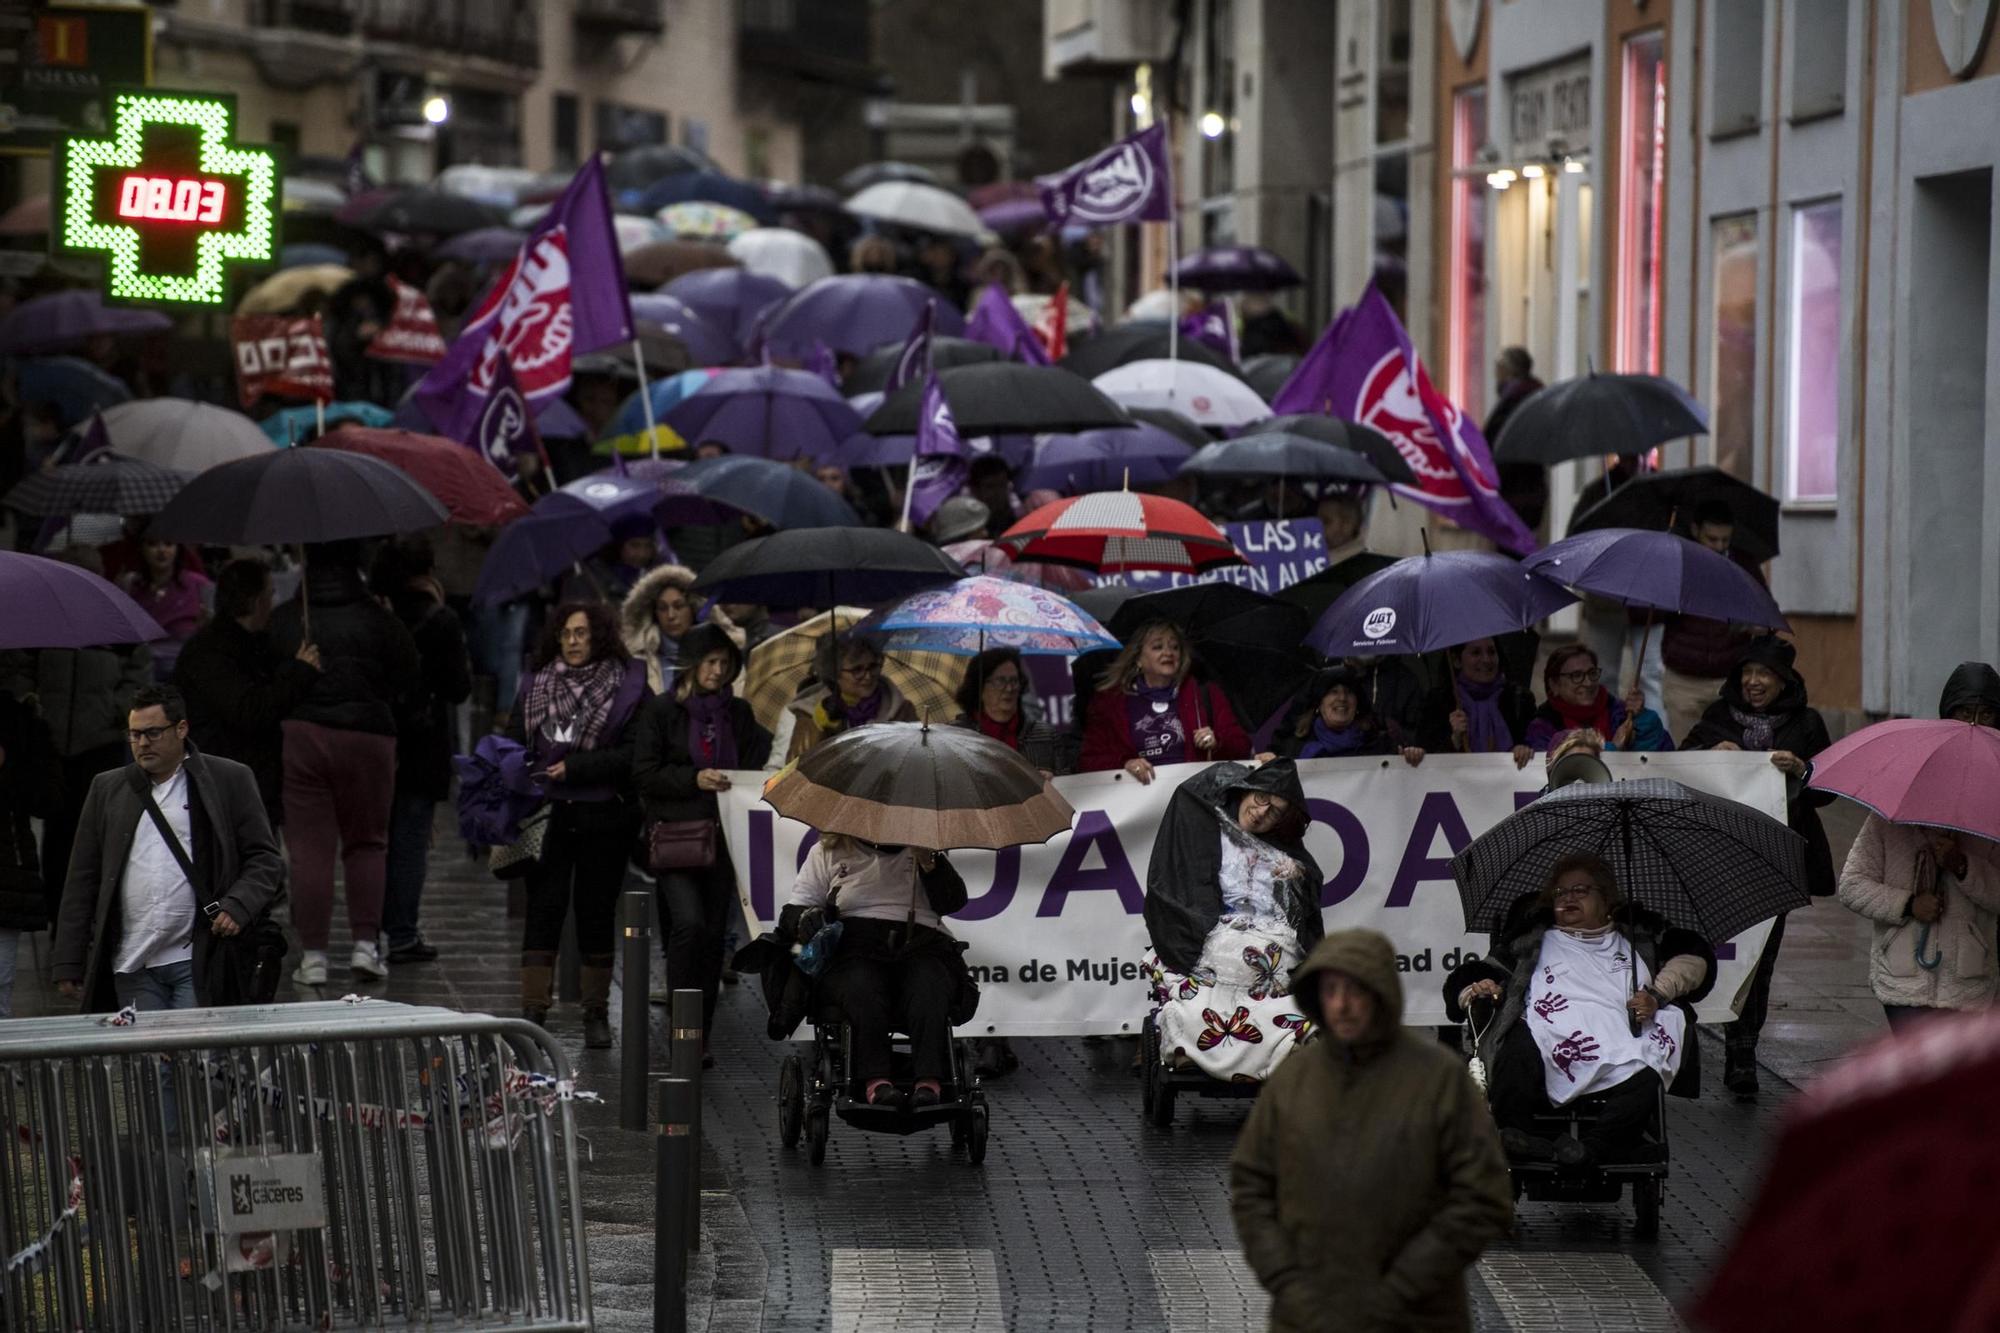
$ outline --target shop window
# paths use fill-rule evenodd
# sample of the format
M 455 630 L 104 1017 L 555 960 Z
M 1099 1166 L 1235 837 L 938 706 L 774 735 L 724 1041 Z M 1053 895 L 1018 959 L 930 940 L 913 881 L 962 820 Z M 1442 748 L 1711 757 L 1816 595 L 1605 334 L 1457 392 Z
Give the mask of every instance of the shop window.
M 1794 208 L 1791 227 L 1784 497 L 1788 502 L 1831 502 L 1837 499 L 1840 392 L 1842 380 L 1842 205 L 1838 199 Z
M 1487 372 L 1485 364 L 1486 236 L 1488 221 L 1488 190 L 1478 171 L 1478 155 L 1487 138 L 1487 91 L 1482 84 L 1458 92 L 1453 99 L 1452 144 L 1453 170 L 1450 225 L 1450 266 L 1451 300 L 1447 365 L 1448 395 L 1475 420 L 1483 415 Z
M 1731 0 L 1709 6 L 1713 19 L 1713 39 L 1708 54 L 1710 135 L 1719 138 L 1755 130 L 1762 123 L 1764 5 L 1758 0 Z
M 1662 238 L 1664 218 L 1666 77 L 1663 34 L 1655 30 L 1626 40 L 1623 51 L 1616 302 L 1617 316 L 1616 369 L 1658 374 L 1661 362 L 1662 276 Z
M 1795 0 L 1786 17 L 1790 87 L 1788 118 L 1796 122 L 1839 112 L 1843 109 L 1847 69 L 1848 0 Z
M 1710 374 L 1709 380 L 1710 436 L 1716 466 L 1743 481 L 1754 482 L 1757 360 L 1758 343 L 1757 312 L 1758 226 L 1754 213 L 1716 218 L 1711 223 Z
M 575 94 L 557 93 L 552 100 L 554 166 L 560 171 L 573 171 L 578 166 L 580 151 L 579 139 L 580 125 L 579 101 Z

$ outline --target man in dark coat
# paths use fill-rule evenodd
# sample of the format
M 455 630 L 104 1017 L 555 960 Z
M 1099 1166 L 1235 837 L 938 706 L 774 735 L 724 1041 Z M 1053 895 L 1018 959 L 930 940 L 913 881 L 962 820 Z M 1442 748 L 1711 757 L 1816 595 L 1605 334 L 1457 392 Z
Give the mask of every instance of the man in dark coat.
M 273 611 L 270 570 L 260 559 L 238 559 L 222 568 L 216 586 L 216 615 L 182 647 L 172 678 L 187 700 L 191 737 L 207 756 L 233 759 L 253 769 L 271 823 L 281 824 L 282 719 L 310 692 L 321 671 L 318 647 L 302 642 L 289 658 L 279 658 L 266 631 Z
M 1404 1000 L 1392 944 L 1374 931 L 1348 930 L 1325 936 L 1293 976 L 1293 998 L 1316 1034 L 1285 1059 L 1263 1086 L 1230 1157 L 1232 1213 L 1246 1259 L 1272 1298 L 1269 1328 L 1275 1333 L 1299 1333 L 1338 1327 L 1346 1333 L 1454 1333 L 1472 1328 L 1464 1272 L 1511 1224 L 1510 1181 L 1495 1126 L 1462 1060 L 1427 1038 L 1401 1027 Z
M 1808 705 L 1806 687 L 1795 668 L 1796 648 L 1772 634 L 1752 639 L 1723 683 L 1720 695 L 1690 731 L 1681 748 L 1769 752 L 1773 764 L 1786 774 L 1789 826 L 1804 839 L 1807 889 L 1815 896 L 1832 896 L 1838 885 L 1830 847 L 1817 810 L 1835 799 L 1834 794 L 1808 788 L 1813 758 L 1832 742 L 1821 715 Z M 1726 1027 L 1724 1085 L 1741 1100 L 1754 1100 L 1758 1092 L 1756 1046 L 1767 1015 L 1771 982 L 1787 917 L 1776 916 L 1737 1019 Z
M 454 749 L 452 710 L 471 696 L 472 672 L 463 627 L 445 603 L 444 591 L 434 576 L 434 555 L 427 539 L 413 536 L 382 546 L 371 570 L 370 584 L 412 636 L 422 663 L 420 674 L 399 702 L 397 712 L 396 772 L 389 826 L 382 925 L 391 964 L 434 962 L 439 952 L 422 935 L 419 921 L 436 805 L 450 795 Z
M 1494 405 L 1483 423 L 1482 433 L 1490 448 L 1496 445 L 1508 420 L 1526 399 L 1546 386 L 1533 374 L 1533 358 L 1526 348 L 1516 345 L 1503 348 L 1497 357 L 1494 369 L 1496 384 Z M 1548 469 L 1540 463 L 1499 463 L 1500 494 L 1531 531 L 1538 528 L 1546 512 L 1548 496 Z
M 1941 694 L 1938 711 L 1940 718 L 1975 723 L 1983 726 L 2000 728 L 2000 673 L 1984 662 L 1966 661 L 1955 668 L 1948 678 Z
M 284 896 L 284 867 L 251 770 L 237 762 L 203 755 L 189 743 L 184 700 L 170 685 L 142 689 L 128 717 L 134 764 L 99 775 L 92 783 L 80 821 L 52 952 L 51 976 L 60 992 L 92 1011 L 109 1011 L 129 1003 L 141 1008 L 185 1008 L 217 1003 L 221 978 L 217 952 L 222 940 L 255 926 Z M 191 881 L 146 810 L 154 802 L 195 872 Z

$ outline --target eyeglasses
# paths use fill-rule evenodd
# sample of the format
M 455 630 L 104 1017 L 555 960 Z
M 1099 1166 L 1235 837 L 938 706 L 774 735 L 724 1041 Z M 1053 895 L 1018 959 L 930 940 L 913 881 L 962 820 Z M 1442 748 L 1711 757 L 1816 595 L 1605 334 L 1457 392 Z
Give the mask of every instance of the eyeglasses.
M 1256 792 L 1252 792 L 1246 795 L 1246 804 L 1253 803 L 1259 808 L 1282 816 L 1290 807 L 1289 802 L 1283 798 Z
M 1023 686 L 1020 676 L 1010 674 L 1008 675 L 997 675 L 988 677 L 985 683 L 987 687 L 998 689 L 1004 692 L 1017 691 Z
M 127 735 L 129 743 L 133 745 L 156 742 L 167 733 L 175 728 L 178 724 L 168 724 L 170 725 L 128 730 Z
M 1591 668 L 1583 670 L 1563 672 L 1558 674 L 1558 679 L 1566 683 L 1595 685 L 1599 683 L 1603 675 L 1599 668 Z
M 1557 886 L 1553 896 L 1558 899 L 1569 897 L 1580 897 L 1599 892 L 1598 887 L 1592 883 L 1584 883 Z
M 872 662 L 864 664 L 845 666 L 840 669 L 840 674 L 847 677 L 859 679 L 879 674 L 881 668 L 879 663 Z

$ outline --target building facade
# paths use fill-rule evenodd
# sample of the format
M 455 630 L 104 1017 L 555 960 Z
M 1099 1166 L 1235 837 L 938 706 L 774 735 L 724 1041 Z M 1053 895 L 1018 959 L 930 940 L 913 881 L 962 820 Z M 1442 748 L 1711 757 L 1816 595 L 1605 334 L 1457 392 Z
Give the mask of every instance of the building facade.
M 1049 0 L 1049 45 L 1058 73 L 1058 10 L 1073 52 L 1080 33 L 1150 35 L 1155 59 L 1202 44 L 1218 25 L 1236 38 L 1236 102 L 1223 115 L 1240 163 L 1253 143 L 1252 168 L 1228 202 L 1243 238 L 1271 244 L 1303 267 L 1326 247 L 1326 290 L 1307 299 L 1310 314 L 1349 303 L 1372 277 L 1393 297 L 1440 383 L 1476 419 L 1491 405 L 1493 359 L 1503 346 L 1527 347 L 1544 381 L 1598 369 L 1666 374 L 1709 407 L 1711 433 L 1661 449 L 1662 466 L 1715 464 L 1780 499 L 1785 553 L 1769 569 L 1817 703 L 1854 714 L 1928 713 L 1952 664 L 2000 658 L 2000 297 L 1996 288 L 1994 194 L 2000 143 L 2000 49 L 1991 2 L 1908 0 L 1348 0 L 1301 9 L 1278 0 L 1194 0 L 1191 33 L 1175 33 L 1171 6 Z M 1282 191 L 1261 163 L 1277 156 L 1303 193 L 1330 196 L 1323 234 L 1302 242 L 1261 230 Z M 1270 40 L 1245 42 L 1261 31 L 1298 51 L 1332 53 L 1295 99 L 1273 94 Z M 1588 461 L 1551 470 L 1550 524 L 1559 536 L 1577 490 L 1602 464 Z M 1182 188 L 1183 238 L 1214 235 L 1215 196 Z M 1331 130 L 1294 135 L 1286 108 L 1330 93 Z M 1197 109 L 1218 99 L 1184 57 L 1179 74 Z M 1182 163 L 1202 155 L 1197 122 L 1178 136 Z

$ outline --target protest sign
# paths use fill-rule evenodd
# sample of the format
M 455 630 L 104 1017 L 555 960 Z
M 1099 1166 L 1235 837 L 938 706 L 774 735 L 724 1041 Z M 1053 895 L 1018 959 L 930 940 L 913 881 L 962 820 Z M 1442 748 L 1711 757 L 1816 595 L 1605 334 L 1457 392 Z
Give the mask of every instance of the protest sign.
M 331 401 L 334 389 L 333 371 L 319 316 L 302 317 L 254 315 L 238 315 L 232 321 L 231 331 L 242 407 L 249 411 L 264 395 Z
M 980 1035 L 1057 1036 L 1137 1032 L 1148 1006 L 1138 970 L 1148 951 L 1142 900 L 1153 840 L 1174 786 L 1203 766 L 1177 764 L 1144 788 L 1122 774 L 1087 774 L 1055 779 L 1078 813 L 1070 833 L 1033 847 L 951 854 L 970 891 L 970 902 L 947 923 L 969 946 L 967 960 L 983 989 L 978 1015 L 963 1031 Z M 1399 759 L 1355 758 L 1305 761 L 1299 766 L 1313 820 L 1305 842 L 1327 877 L 1322 893 L 1325 927 L 1379 929 L 1395 943 L 1406 992 L 1406 1024 L 1444 1023 L 1443 981 L 1457 964 L 1486 950 L 1487 937 L 1466 932 L 1449 859 L 1474 837 L 1535 797 L 1545 779 L 1539 762 L 1518 770 L 1502 755 L 1432 756 L 1413 769 Z M 814 835 L 805 826 L 779 817 L 759 796 L 763 774 L 744 773 L 720 796 L 722 825 L 753 936 L 774 921 Z M 1761 754 L 1692 752 L 1684 754 L 1604 756 L 1616 777 L 1665 776 L 1784 819 L 1784 777 Z M 1704 1021 L 1727 1021 L 1769 929 L 1763 924 L 1720 947 L 1718 984 L 1699 1010 Z

